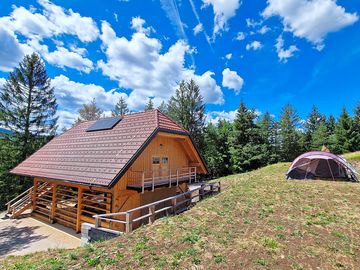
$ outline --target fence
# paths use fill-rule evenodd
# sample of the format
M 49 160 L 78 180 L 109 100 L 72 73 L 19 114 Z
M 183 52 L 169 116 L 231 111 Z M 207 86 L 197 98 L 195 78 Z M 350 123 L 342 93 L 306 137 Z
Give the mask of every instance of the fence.
M 125 232 L 127 233 L 132 232 L 134 223 L 146 220 L 151 224 L 155 221 L 157 215 L 162 215 L 176 214 L 188 209 L 191 204 L 204 198 L 209 195 L 215 194 L 221 192 L 221 186 L 220 182 L 214 182 L 212 183 L 202 184 L 201 186 L 192 190 L 170 197 L 123 212 L 114 213 L 97 215 L 94 216 L 95 220 L 95 227 L 98 228 L 103 227 L 106 223 L 108 228 L 112 228 L 112 223 L 117 223 L 125 225 Z M 140 212 L 140 216 L 134 217 L 134 212 Z M 158 209 L 156 209 L 157 206 L 161 206 L 166 205 Z M 165 204 L 170 202 L 170 206 Z

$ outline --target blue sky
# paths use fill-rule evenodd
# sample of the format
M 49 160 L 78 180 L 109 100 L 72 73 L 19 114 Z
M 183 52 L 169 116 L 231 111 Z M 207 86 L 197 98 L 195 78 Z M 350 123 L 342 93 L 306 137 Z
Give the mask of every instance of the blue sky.
M 200 86 L 204 98 L 209 119 L 225 118 L 232 119 L 241 99 L 261 113 L 268 111 L 277 116 L 286 103 L 293 104 L 301 117 L 305 118 L 314 103 L 325 114 L 338 115 L 345 104 L 350 111 L 360 100 L 360 76 L 359 72 L 360 52 L 359 1 L 329 0 L 152 0 L 62 1 L 58 0 L 20 1 L 1 0 L 0 6 L 0 86 L 23 55 L 35 51 L 39 53 L 45 61 L 49 75 L 52 79 L 59 105 L 60 126 L 70 126 L 80 106 L 94 97 L 101 108 L 108 113 L 121 95 L 126 99 L 132 111 L 141 110 L 150 96 L 157 105 L 170 97 L 180 80 L 194 78 Z

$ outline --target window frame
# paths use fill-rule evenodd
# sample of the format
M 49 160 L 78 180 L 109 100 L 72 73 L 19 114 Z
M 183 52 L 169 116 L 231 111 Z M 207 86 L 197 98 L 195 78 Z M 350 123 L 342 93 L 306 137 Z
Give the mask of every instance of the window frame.
M 161 157 L 159 156 L 152 156 L 152 165 L 160 165 L 161 163 Z M 158 159 L 158 163 L 154 163 L 155 158 L 156 159 Z

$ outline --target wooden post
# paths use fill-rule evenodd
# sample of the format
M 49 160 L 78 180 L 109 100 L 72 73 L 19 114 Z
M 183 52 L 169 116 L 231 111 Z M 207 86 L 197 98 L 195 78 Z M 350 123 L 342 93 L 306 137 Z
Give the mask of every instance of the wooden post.
M 110 192 L 106 193 L 106 213 L 110 213 L 111 211 L 111 202 L 112 194 L 113 193 Z
M 77 193 L 78 198 L 77 203 L 77 210 L 76 227 L 76 231 L 78 234 L 81 230 L 81 220 L 82 208 L 82 204 L 83 190 L 80 186 L 78 189 L 78 195 Z M 95 224 L 97 222 L 96 218 L 95 220 Z
M 172 201 L 173 214 L 176 215 L 176 209 L 177 199 L 175 198 L 173 198 Z
M 51 223 L 55 222 L 54 221 L 54 218 L 57 205 L 56 198 L 57 200 L 56 196 L 57 186 L 56 184 L 53 184 L 52 199 L 51 213 L 50 218 Z
M 189 178 L 189 182 L 191 185 L 191 168 L 190 166 L 188 170 Z
M 143 170 L 142 175 L 142 193 L 144 193 L 145 178 L 145 173 Z
M 199 191 L 199 201 L 203 199 L 204 187 L 204 185 L 201 185 L 201 187 Z
M 155 187 L 154 183 L 155 185 L 154 180 L 154 170 L 152 173 L 152 192 L 154 192 L 154 185 Z
M 155 220 L 155 205 L 151 206 L 149 208 L 149 215 L 150 213 L 149 219 L 149 223 L 152 224 Z
M 179 171 L 177 168 L 176 179 L 176 186 L 178 186 L 179 178 Z
M 96 216 L 95 219 L 95 228 L 99 228 L 100 226 L 100 218 Z
M 126 233 L 128 233 L 132 232 L 132 218 L 131 220 L 132 213 L 130 212 L 126 212 Z
M 171 170 L 170 168 L 169 177 L 169 188 L 171 188 L 171 183 L 172 185 L 171 180 Z
M 38 182 L 37 179 L 34 179 L 34 185 L 32 197 L 32 211 L 34 211 L 36 207 L 36 199 L 38 186 Z
M 195 167 L 195 171 L 194 178 L 195 178 L 194 182 L 197 182 L 197 167 Z

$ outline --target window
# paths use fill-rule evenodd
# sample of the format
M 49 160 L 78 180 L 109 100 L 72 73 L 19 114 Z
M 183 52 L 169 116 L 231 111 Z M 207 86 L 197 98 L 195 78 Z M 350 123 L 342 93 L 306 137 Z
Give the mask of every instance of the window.
M 155 155 L 152 159 L 152 164 L 160 164 L 160 157 L 156 156 Z
M 162 157 L 162 164 L 168 164 L 168 157 Z

